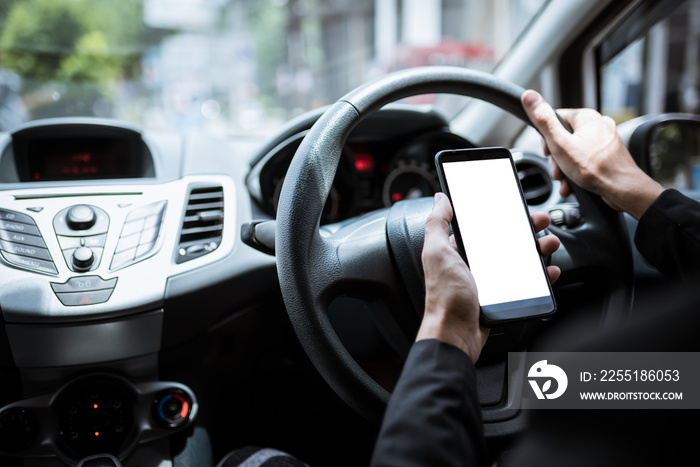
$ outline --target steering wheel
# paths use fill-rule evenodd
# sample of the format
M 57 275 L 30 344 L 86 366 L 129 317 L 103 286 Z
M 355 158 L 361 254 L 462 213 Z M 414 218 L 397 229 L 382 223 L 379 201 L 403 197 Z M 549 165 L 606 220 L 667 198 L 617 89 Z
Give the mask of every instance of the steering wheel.
M 421 259 L 425 221 L 432 207 L 432 199 L 426 198 L 399 202 L 393 206 L 346 221 L 335 231 L 320 230 L 320 218 L 332 184 L 345 142 L 352 129 L 368 114 L 393 101 L 420 94 L 448 93 L 474 97 L 495 105 L 531 124 L 519 100 L 524 88 L 489 74 L 455 67 L 422 67 L 392 73 L 353 90 L 327 109 L 313 126 L 298 149 L 289 168 L 282 188 L 277 212 L 276 251 L 278 276 L 285 305 L 294 329 L 309 358 L 327 382 L 344 401 L 370 421 L 380 422 L 390 394 L 364 371 L 343 345 L 328 319 L 327 309 L 333 299 L 340 296 L 350 296 L 387 305 L 375 307 L 375 321 L 382 323 L 384 336 L 401 353 L 408 351 L 423 312 L 424 289 Z M 594 194 L 573 186 L 584 221 L 579 227 L 569 230 L 552 229 L 560 238 L 569 258 L 560 265 L 563 274 L 583 274 L 599 279 L 606 298 L 602 315 L 608 327 L 626 318 L 631 308 L 633 288 L 632 256 L 624 219 Z

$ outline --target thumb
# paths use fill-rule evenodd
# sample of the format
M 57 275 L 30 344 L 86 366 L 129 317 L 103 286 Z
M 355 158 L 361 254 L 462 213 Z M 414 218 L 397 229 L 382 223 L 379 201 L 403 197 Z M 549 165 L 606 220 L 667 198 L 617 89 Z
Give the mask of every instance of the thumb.
M 433 209 L 426 222 L 425 231 L 425 243 L 428 244 L 434 241 L 438 241 L 442 238 L 446 242 L 449 237 L 449 225 L 452 219 L 453 215 L 452 207 L 450 201 L 444 193 L 435 193 Z
M 561 146 L 565 138 L 569 137 L 570 134 L 558 119 L 556 113 L 549 103 L 546 102 L 540 94 L 532 90 L 526 90 L 521 96 L 521 100 L 523 107 L 531 121 L 536 128 L 542 135 L 548 145 L 552 145 Z

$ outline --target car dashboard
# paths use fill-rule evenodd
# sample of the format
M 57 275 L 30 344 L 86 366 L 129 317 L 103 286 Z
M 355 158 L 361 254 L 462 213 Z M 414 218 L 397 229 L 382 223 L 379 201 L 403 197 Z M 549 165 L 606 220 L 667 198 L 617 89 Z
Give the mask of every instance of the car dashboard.
M 73 465 L 86 456 L 107 452 L 130 465 L 170 465 L 170 443 L 175 436 L 192 436 L 196 421 L 243 434 L 258 415 L 246 412 L 257 369 L 239 370 L 230 389 L 237 399 L 221 407 L 217 373 L 248 359 L 255 362 L 266 347 L 279 345 L 279 335 L 257 326 L 239 324 L 253 316 L 271 317 L 285 339 L 293 336 L 281 302 L 274 257 L 241 242 L 241 226 L 256 219 L 273 220 L 287 168 L 304 135 L 319 115 L 318 110 L 298 119 L 264 144 L 246 139 L 231 141 L 191 134 L 179 135 L 146 131 L 114 121 L 82 118 L 54 119 L 34 122 L 0 135 L 0 303 L 3 331 L 0 335 L 0 367 L 4 384 L 0 392 L 0 461 L 21 465 L 27 459 L 46 465 Z M 330 225 L 408 199 L 429 196 L 439 190 L 433 159 L 439 150 L 473 147 L 472 143 L 450 131 L 446 119 L 432 110 L 398 105 L 387 107 L 364 120 L 349 137 L 320 223 Z M 515 150 L 514 154 L 528 205 L 545 209 L 555 196 L 544 158 Z M 241 335 L 236 364 L 222 357 L 215 337 L 224 328 Z M 306 373 L 311 367 L 293 342 L 280 351 L 279 361 L 289 361 L 289 349 Z M 236 445 L 214 447 L 215 456 Z M 206 377 L 201 362 L 211 363 Z M 334 408 L 340 401 L 329 395 Z

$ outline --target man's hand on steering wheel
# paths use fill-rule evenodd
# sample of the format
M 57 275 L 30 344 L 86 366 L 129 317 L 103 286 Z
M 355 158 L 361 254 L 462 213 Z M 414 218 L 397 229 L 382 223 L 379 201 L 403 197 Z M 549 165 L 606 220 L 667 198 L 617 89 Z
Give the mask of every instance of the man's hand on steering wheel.
M 572 127 L 574 133 L 569 133 L 558 120 L 553 109 L 536 91 L 528 90 L 521 97 L 524 108 L 533 123 L 543 136 L 545 141 L 545 153 L 551 156 L 550 162 L 553 178 L 561 181 L 560 195 L 566 196 L 572 192 L 567 177 L 583 188 L 599 195 L 613 209 L 626 212 L 638 219 L 661 193 L 664 188 L 643 171 L 635 162 L 617 133 L 615 123 L 612 118 L 604 116 L 592 109 L 559 109 L 559 113 Z
M 442 193 L 436 193 L 433 209 L 426 222 L 424 247 L 422 253 L 422 262 L 425 274 L 426 290 L 426 299 L 425 312 L 416 340 L 435 339 L 454 345 L 464 351 L 475 364 L 489 335 L 489 329 L 481 326 L 479 320 L 478 292 L 471 272 L 459 253 L 453 236 L 449 236 L 449 226 L 453 216 L 453 212 L 448 198 Z M 560 240 L 552 234 L 537 239 L 543 255 L 548 257 L 560 247 Z M 549 226 L 549 216 L 543 213 L 535 213 L 532 218 L 536 233 Z M 561 271 L 558 266 L 548 266 L 547 271 L 551 282 L 557 281 Z

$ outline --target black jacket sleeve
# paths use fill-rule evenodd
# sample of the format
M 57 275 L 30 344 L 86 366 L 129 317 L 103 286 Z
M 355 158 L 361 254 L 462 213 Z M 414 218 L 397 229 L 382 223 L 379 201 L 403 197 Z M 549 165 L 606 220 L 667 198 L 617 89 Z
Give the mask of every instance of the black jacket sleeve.
M 384 466 L 411 467 L 416 466 L 434 467 L 447 466 L 480 466 L 485 464 L 486 454 L 480 408 L 477 396 L 475 368 L 466 354 L 455 346 L 436 340 L 423 340 L 414 344 L 410 352 L 399 380 L 388 405 L 370 465 L 375 467 Z
M 648 262 L 655 267 L 666 277 L 673 280 L 681 280 L 686 283 L 700 274 L 700 203 L 683 195 L 674 189 L 668 189 L 663 192 L 646 211 L 640 219 L 635 236 L 635 243 L 638 249 Z

